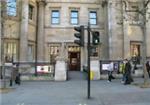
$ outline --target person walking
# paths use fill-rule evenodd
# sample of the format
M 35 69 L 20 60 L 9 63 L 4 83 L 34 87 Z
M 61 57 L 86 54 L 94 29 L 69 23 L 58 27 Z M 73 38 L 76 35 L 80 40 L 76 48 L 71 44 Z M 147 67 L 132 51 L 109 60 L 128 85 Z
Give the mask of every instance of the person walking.
M 115 79 L 112 74 L 113 73 L 113 69 L 114 65 L 112 61 L 109 65 L 108 72 L 108 82 L 111 82 L 112 79 Z
M 124 84 L 126 85 L 127 84 L 131 84 L 132 81 L 133 83 L 133 79 L 131 75 L 131 70 L 132 68 L 129 60 L 127 59 L 125 59 L 125 75 L 124 73 L 125 77 Z
M 122 73 L 122 78 L 121 83 L 124 83 L 125 79 L 125 65 L 126 63 L 124 59 L 120 64 L 120 73 Z
M 150 79 L 150 61 L 148 60 L 147 59 L 146 66 L 146 68 Z

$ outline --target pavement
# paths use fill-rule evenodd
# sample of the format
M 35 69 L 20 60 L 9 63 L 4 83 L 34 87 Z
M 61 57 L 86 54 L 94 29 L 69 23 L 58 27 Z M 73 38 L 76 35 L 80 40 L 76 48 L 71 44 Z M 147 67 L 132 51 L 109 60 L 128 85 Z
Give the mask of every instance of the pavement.
M 17 85 L 13 86 L 13 90 L 7 93 L 0 93 L 1 105 L 150 105 L 150 88 L 140 88 L 139 86 L 131 85 L 125 85 L 121 84 L 120 79 L 116 79 L 109 83 L 105 80 L 91 81 L 91 97 L 89 100 L 87 97 L 87 80 L 79 79 L 70 79 L 70 80 L 62 82 L 46 81 L 23 81 L 20 86 Z M 143 78 L 134 78 L 135 83 L 141 83 L 143 82 Z

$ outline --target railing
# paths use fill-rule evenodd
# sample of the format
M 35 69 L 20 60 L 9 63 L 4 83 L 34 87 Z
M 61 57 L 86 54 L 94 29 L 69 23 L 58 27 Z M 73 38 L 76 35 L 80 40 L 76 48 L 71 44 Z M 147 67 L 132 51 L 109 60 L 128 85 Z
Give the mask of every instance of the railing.
M 102 74 L 106 74 L 107 72 L 108 67 L 111 61 L 112 63 L 113 61 L 113 73 L 116 74 L 121 74 L 120 69 L 120 65 L 122 64 L 123 60 L 100 60 L 100 73 Z M 135 65 L 133 61 L 132 60 L 130 61 L 132 68 L 132 70 L 131 70 L 134 75 L 135 70 L 140 70 L 142 69 L 142 66 L 139 64 L 136 65 L 136 69 L 135 69 Z
M 108 67 L 111 61 L 112 63 L 113 61 L 113 72 L 117 74 L 121 73 L 119 72 L 121 60 L 100 60 L 100 73 L 102 74 L 106 74 L 108 69 L 110 68 Z
M 48 80 L 52 80 L 54 78 L 55 70 L 55 65 L 54 63 L 46 62 L 11 62 L 13 63 L 9 62 L 11 63 L 5 63 L 3 71 L 1 68 L 1 79 L 8 79 L 10 80 L 10 84 L 11 86 L 11 82 L 15 81 L 16 82 L 18 81 L 15 79 L 20 79 L 20 75 L 21 77 L 21 79 L 25 79 L 28 80 L 33 79 L 31 80 L 35 79 L 34 80 L 41 78 L 39 79 L 45 80 L 45 78 Z

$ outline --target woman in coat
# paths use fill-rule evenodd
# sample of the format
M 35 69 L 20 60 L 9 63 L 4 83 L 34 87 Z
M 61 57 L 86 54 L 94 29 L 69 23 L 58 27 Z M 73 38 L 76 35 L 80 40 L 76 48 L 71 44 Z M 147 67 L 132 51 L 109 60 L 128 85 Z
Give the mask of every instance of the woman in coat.
M 149 76 L 150 78 L 150 61 L 147 60 L 146 64 L 146 68 Z
M 131 75 L 131 68 L 132 68 L 130 63 L 129 60 L 126 59 L 125 70 L 125 80 L 124 84 L 127 85 L 125 84 L 129 84 L 134 81 L 133 80 L 133 79 Z

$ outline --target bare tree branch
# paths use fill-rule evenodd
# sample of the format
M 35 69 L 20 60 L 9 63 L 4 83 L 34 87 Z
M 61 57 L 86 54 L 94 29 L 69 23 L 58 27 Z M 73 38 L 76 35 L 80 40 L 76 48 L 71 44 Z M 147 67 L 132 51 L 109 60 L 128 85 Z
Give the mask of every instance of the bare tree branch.
M 146 8 L 148 5 L 150 1 L 150 0 L 147 0 L 144 6 Z

